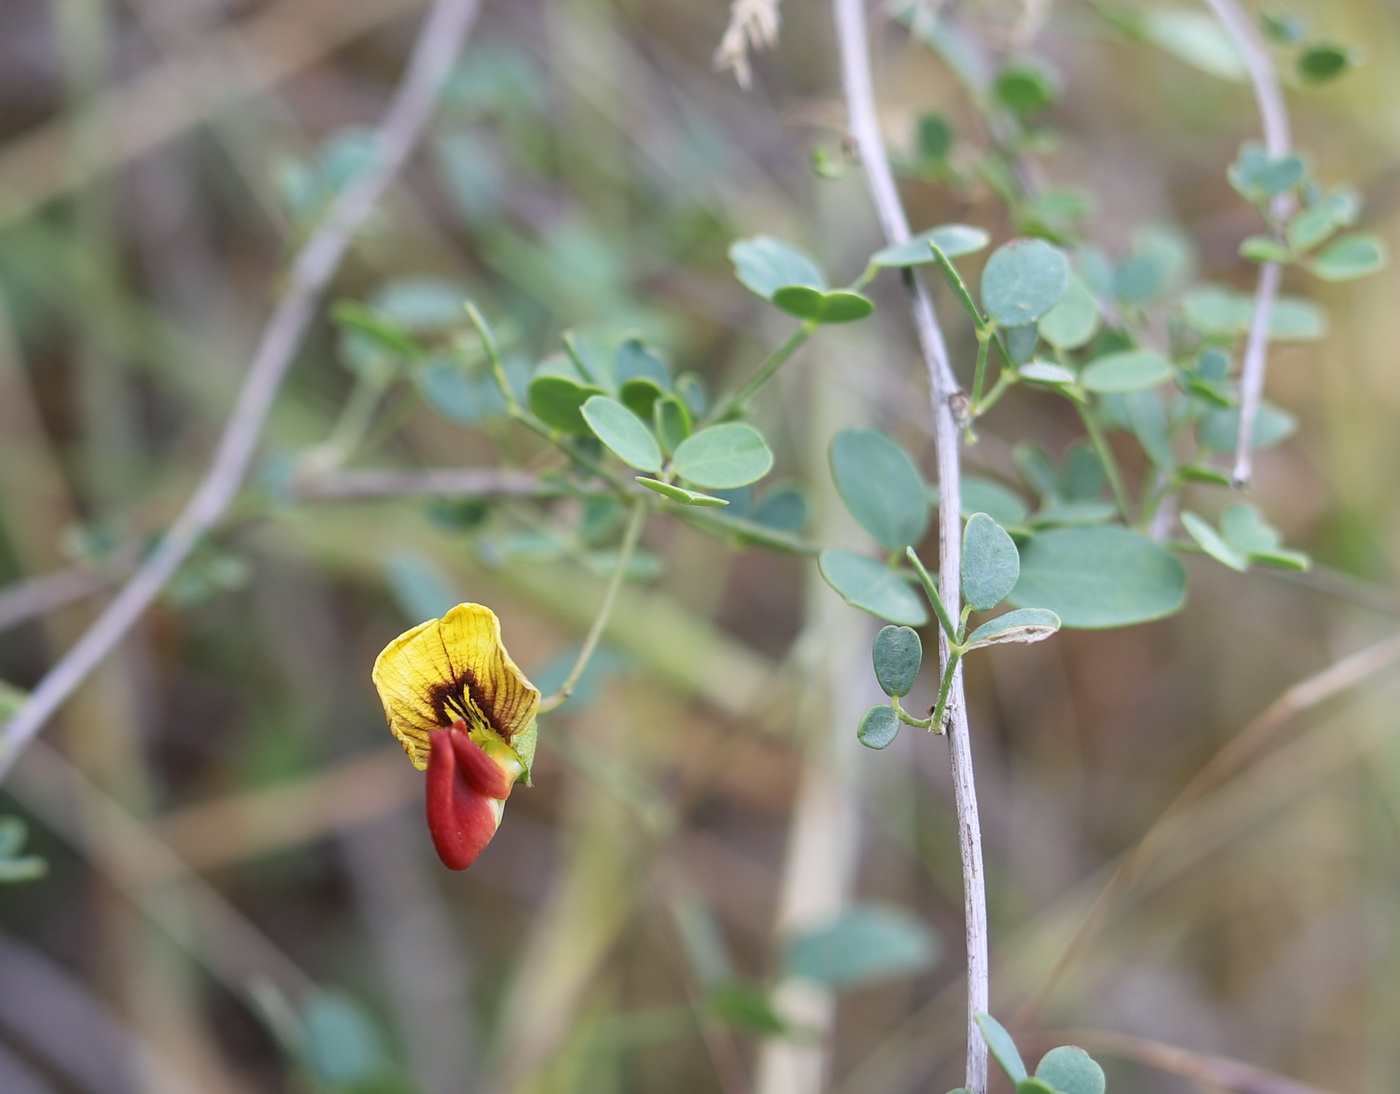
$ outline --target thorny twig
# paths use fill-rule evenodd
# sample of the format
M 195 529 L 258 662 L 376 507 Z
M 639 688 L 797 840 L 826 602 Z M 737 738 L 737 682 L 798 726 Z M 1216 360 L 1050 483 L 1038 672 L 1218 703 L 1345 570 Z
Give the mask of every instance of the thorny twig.
M 0 780 L 53 714 L 136 623 L 205 534 L 218 522 L 234 499 L 253 460 L 262 428 L 287 370 L 316 309 L 322 291 L 333 276 L 354 237 L 404 163 L 426 125 L 440 89 L 477 14 L 481 0 L 438 0 L 424 22 L 403 78 L 374 137 L 379 154 L 373 166 L 337 197 L 290 267 L 287 290 L 263 330 L 237 402 L 227 422 L 210 467 L 193 496 L 140 568 L 79 640 L 42 679 L 23 708 L 5 725 L 0 747 Z

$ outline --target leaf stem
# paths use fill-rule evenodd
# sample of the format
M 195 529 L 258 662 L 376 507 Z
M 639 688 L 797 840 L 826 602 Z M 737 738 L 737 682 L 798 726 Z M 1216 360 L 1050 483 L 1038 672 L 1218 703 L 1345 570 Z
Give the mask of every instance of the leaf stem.
M 930 716 L 929 727 L 934 732 L 941 735 L 946 732 L 944 724 L 953 680 L 962 656 L 962 651 L 954 648 L 950 653 L 941 683 L 936 705 Z
M 974 413 L 978 409 L 981 402 L 984 385 L 990 345 L 993 335 L 989 329 L 980 327 L 977 331 L 978 350 L 971 394 L 971 403 Z
M 720 400 L 705 418 L 706 423 L 721 421 L 736 411 L 741 412 L 750 398 L 757 392 L 813 333 L 818 325 L 809 319 L 803 323 L 785 342 L 770 354 L 750 379 L 731 395 Z
M 495 381 L 506 403 L 509 415 L 519 421 L 522 411 L 519 402 L 507 379 L 494 335 L 487 321 L 474 302 L 469 300 L 464 304 L 469 317 L 482 340 L 484 349 Z
M 936 615 L 949 641 L 957 642 L 957 634 L 941 598 L 937 585 L 912 547 L 907 547 L 906 556 L 912 564 L 934 609 Z
M 543 714 L 556 709 L 569 699 L 598 646 L 641 535 L 648 509 L 646 499 L 638 497 L 633 501 L 631 513 L 621 543 L 615 568 L 607 586 L 602 603 L 586 637 L 577 659 L 563 682 L 555 692 L 540 703 L 539 712 Z
M 1131 523 L 1130 507 L 1116 459 L 1107 443 L 1101 427 L 1090 408 L 1078 400 L 1072 400 L 1083 423 L 1092 445 L 1102 464 L 1114 495 L 1116 505 L 1125 523 Z

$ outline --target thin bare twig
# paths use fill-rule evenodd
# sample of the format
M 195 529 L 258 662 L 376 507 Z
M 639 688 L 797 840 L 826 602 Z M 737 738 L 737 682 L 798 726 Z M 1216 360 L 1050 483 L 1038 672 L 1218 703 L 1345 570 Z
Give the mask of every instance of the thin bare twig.
M 42 679 L 21 711 L 6 724 L 0 747 L 0 780 L 6 775 L 21 752 L 84 679 L 105 658 L 150 605 L 199 541 L 221 518 L 235 498 L 253 458 L 262 428 L 291 360 L 315 312 L 321 292 L 333 276 L 357 231 L 401 168 L 426 125 L 439 92 L 480 6 L 480 0 L 439 0 L 424 21 L 403 79 L 375 135 L 379 155 L 372 168 L 339 195 L 290 267 L 286 292 L 265 326 L 237 402 L 223 431 L 210 468 L 200 485 L 153 552 L 83 636 Z
M 1232 38 L 1246 66 L 1260 115 L 1266 152 L 1273 161 L 1288 156 L 1291 150 L 1288 114 L 1276 73 L 1265 47 L 1248 15 L 1235 0 L 1205 0 Z M 1282 266 L 1275 262 L 1263 262 L 1261 266 L 1255 294 L 1254 312 L 1246 343 L 1241 378 L 1241 408 L 1233 480 L 1236 486 L 1246 486 L 1252 475 L 1252 441 L 1257 412 L 1265 381 L 1271 316 L 1281 279 Z M 1272 200 L 1271 211 L 1276 222 L 1286 219 L 1292 207 L 1291 197 L 1283 193 Z
M 985 889 L 981 837 L 961 667 L 957 667 L 952 678 L 948 734 L 963 867 L 967 961 L 967 1038 L 966 1087 L 974 1094 L 985 1092 L 987 1076 L 987 1048 L 973 1016 L 988 1009 L 989 969 Z M 904 281 L 929 378 L 941 500 L 939 508 L 939 592 L 951 617 L 958 618 L 961 533 L 959 428 L 952 404 L 958 388 L 928 290 L 912 271 L 905 271 Z M 894 245 L 910 238 L 909 225 L 891 171 L 879 127 L 870 68 L 864 9 L 861 0 L 833 0 L 844 92 L 850 124 L 887 242 Z M 940 666 L 947 666 L 950 653 L 948 635 L 939 628 Z

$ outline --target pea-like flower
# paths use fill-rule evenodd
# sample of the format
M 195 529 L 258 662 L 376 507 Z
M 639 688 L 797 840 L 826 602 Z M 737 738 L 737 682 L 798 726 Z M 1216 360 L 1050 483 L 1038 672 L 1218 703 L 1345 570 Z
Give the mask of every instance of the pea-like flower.
M 372 675 L 392 731 L 417 769 L 426 771 L 426 815 L 434 847 L 444 864 L 454 870 L 467 869 L 477 858 L 498 828 L 506 799 L 517 781 L 526 780 L 533 760 L 540 695 L 503 648 L 498 617 L 484 605 L 465 602 L 449 611 L 442 619 L 425 622 L 390 642 L 376 660 Z

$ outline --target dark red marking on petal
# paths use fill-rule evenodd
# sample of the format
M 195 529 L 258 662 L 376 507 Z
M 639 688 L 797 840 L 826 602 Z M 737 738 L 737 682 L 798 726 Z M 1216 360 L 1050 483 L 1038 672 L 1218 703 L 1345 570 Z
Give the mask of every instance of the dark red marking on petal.
M 510 794 L 514 780 L 504 772 L 466 732 L 464 722 L 459 719 L 449 731 L 451 744 L 455 753 L 459 776 L 474 790 L 496 800 L 505 800 Z
M 426 818 L 434 846 L 443 864 L 454 870 L 464 870 L 474 862 L 494 835 L 498 824 L 496 808 L 490 799 L 471 784 L 458 760 L 463 751 L 453 745 L 459 736 L 491 767 L 495 767 L 480 748 L 455 729 L 429 732 L 430 747 L 426 783 Z

